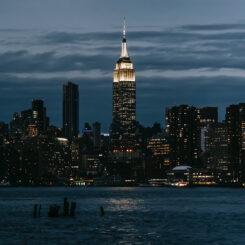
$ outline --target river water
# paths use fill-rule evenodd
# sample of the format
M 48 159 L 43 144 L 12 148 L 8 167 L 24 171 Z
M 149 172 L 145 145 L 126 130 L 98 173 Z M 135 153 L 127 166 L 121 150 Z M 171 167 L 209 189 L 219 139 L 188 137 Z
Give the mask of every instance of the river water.
M 79 244 L 169 244 L 213 245 L 230 244 L 234 245 L 245 244 L 245 189 L 213 188 L 183 188 L 177 189 L 173 188 L 129 187 L 102 187 L 74 187 L 56 187 L 20 188 L 0 188 L 0 244 L 28 245 Z M 48 206 L 55 203 L 62 206 L 64 196 L 70 201 L 75 201 L 77 205 L 76 213 L 74 218 L 69 217 L 47 218 Z M 41 218 L 32 218 L 34 204 L 42 204 Z M 100 206 L 104 207 L 105 215 L 101 217 Z

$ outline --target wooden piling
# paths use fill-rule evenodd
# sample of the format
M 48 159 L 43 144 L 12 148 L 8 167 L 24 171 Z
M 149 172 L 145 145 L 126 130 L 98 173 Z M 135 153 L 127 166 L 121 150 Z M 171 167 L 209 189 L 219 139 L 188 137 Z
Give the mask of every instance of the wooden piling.
M 68 216 L 69 214 L 69 203 L 66 197 L 64 199 L 64 209 L 63 216 Z
M 104 214 L 104 210 L 103 206 L 100 206 L 101 215 L 104 216 L 105 212 Z
M 51 217 L 59 217 L 59 209 L 61 207 L 55 204 L 54 205 L 50 205 L 48 216 Z
M 75 213 L 76 206 L 76 202 L 72 202 L 71 205 L 70 212 L 70 216 L 73 217 Z
M 41 215 L 41 211 L 42 205 L 40 204 L 39 206 L 38 217 L 42 216 Z
M 36 217 L 37 213 L 37 204 L 35 204 L 34 207 L 33 213 L 33 217 Z

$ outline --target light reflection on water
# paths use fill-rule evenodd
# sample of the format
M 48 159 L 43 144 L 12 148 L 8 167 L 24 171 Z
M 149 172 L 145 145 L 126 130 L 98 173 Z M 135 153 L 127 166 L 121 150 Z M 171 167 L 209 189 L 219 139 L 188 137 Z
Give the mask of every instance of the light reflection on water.
M 133 211 L 141 209 L 143 206 L 144 200 L 140 199 L 124 198 L 117 199 L 113 198 L 110 198 L 107 203 L 111 211 L 124 211 L 122 210 L 129 211 Z
M 0 244 L 49 244 L 147 244 L 212 244 L 245 244 L 245 189 L 202 188 L 186 189 L 151 188 L 12 188 L 2 189 L 0 191 Z M 47 218 L 48 206 L 54 203 L 62 205 L 64 197 L 68 197 L 69 201 L 77 201 L 76 217 L 72 218 Z M 34 203 L 39 203 L 43 205 L 41 218 L 32 218 L 32 211 Z M 100 205 L 105 208 L 105 216 L 100 215 Z

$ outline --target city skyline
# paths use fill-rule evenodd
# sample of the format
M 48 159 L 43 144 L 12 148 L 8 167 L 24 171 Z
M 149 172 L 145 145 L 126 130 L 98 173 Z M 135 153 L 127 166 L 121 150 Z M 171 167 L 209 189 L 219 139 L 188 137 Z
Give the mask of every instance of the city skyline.
M 29 105 L 29 101 L 33 99 L 44 99 L 51 124 L 62 127 L 62 85 L 69 80 L 80 86 L 80 130 L 84 122 L 100 121 L 104 131 L 108 131 L 111 121 L 112 100 L 111 85 L 113 77 L 112 68 L 117 58 L 120 46 L 121 34 L 121 23 L 124 15 L 126 16 L 130 43 L 129 50 L 137 72 L 137 120 L 146 125 L 151 125 L 156 121 L 163 124 L 165 108 L 175 105 L 186 104 L 198 107 L 209 106 L 219 106 L 220 120 L 225 118 L 225 108 L 231 104 L 236 104 L 245 100 L 242 92 L 245 87 L 243 66 L 244 62 L 242 41 L 244 37 L 245 26 L 241 11 L 243 3 L 235 4 L 225 0 L 226 5 L 220 6 L 217 1 L 203 4 L 188 0 L 186 7 L 180 1 L 178 6 L 168 1 L 161 2 L 155 1 L 159 6 L 159 11 L 154 7 L 154 17 L 149 4 L 140 8 L 142 15 L 136 14 L 137 0 L 128 11 L 127 1 L 118 8 L 113 3 L 108 10 L 104 7 L 97 17 L 87 15 L 86 10 L 90 13 L 97 2 L 92 1 L 82 9 L 84 15 L 78 15 L 76 10 L 73 17 L 67 21 L 61 20 L 62 11 L 72 11 L 81 4 L 77 0 L 68 8 L 64 10 L 59 7 L 50 21 L 52 11 L 46 13 L 46 19 L 42 18 L 47 2 L 36 4 L 24 0 L 18 10 L 10 3 L 2 3 L 1 9 L 4 13 L 0 16 L 1 24 L 0 67 L 1 101 L 0 105 L 1 115 L 0 120 L 7 122 L 11 120 L 13 112 L 21 111 Z M 198 18 L 196 11 L 204 9 L 213 8 L 204 18 Z M 102 18 L 104 11 L 108 11 L 115 7 L 110 17 Z M 16 13 L 16 17 L 25 15 L 18 24 L 15 18 L 9 18 Z M 32 11 L 26 13 L 23 6 L 28 6 Z M 53 10 L 56 5 L 54 1 L 49 8 Z M 38 10 L 39 15 L 34 18 L 33 13 Z M 67 6 L 63 0 L 60 7 Z M 186 12 L 181 13 L 184 7 Z M 117 18 L 111 21 L 116 14 Z M 142 18 L 144 14 L 147 18 Z
M 121 244 L 175 244 L 190 245 L 244 244 L 245 239 L 243 233 L 245 222 L 242 218 L 244 213 L 245 163 L 245 35 L 244 0 L 124 0 L 120 1 L 110 0 L 40 0 L 0 0 L 0 219 L 0 244 Z

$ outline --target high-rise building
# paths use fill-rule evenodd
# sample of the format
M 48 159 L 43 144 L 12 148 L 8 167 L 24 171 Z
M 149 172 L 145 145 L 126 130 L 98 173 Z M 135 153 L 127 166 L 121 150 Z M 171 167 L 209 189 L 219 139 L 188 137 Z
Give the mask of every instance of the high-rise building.
M 33 99 L 32 102 L 32 109 L 21 111 L 20 115 L 16 112 L 14 113 L 13 118 L 10 123 L 10 135 L 13 137 L 19 137 L 25 135 L 34 136 L 41 135 L 45 134 L 49 125 L 49 119 L 46 114 L 46 107 L 44 107 L 44 103 L 43 100 Z
M 49 119 L 46 115 L 46 107 L 44 107 L 44 103 L 43 100 L 34 99 L 33 101 L 32 99 L 32 124 L 37 128 L 38 134 L 41 134 L 46 131 L 49 125 Z
M 200 126 L 203 127 L 208 127 L 206 126 L 211 125 L 217 123 L 218 119 L 218 107 L 204 107 L 199 109 L 200 115 Z
M 168 158 L 169 154 L 169 135 L 165 133 L 159 133 L 155 135 L 150 139 L 148 140 L 147 149 L 151 150 L 153 156 L 167 156 Z
M 16 137 L 24 135 L 23 134 L 23 123 L 21 118 L 18 112 L 14 112 L 12 120 L 10 122 L 10 134 L 12 137 Z
M 78 85 L 77 85 L 73 83 L 69 82 L 63 85 L 63 128 L 64 136 L 69 139 L 74 138 L 72 137 L 77 137 L 79 132 L 79 98 Z
M 9 131 L 8 124 L 4 123 L 5 122 L 0 122 L 0 138 L 3 137 L 9 136 L 8 135 Z
M 93 122 L 93 141 L 94 149 L 96 150 L 100 150 L 101 144 L 101 124 L 99 122 L 95 122 L 94 124 Z
M 200 155 L 200 127 L 199 125 L 200 121 L 198 111 L 195 107 L 193 107 L 186 105 L 182 105 L 178 106 L 175 106 L 169 109 L 168 107 L 166 110 L 166 127 L 169 134 L 170 146 L 170 162 L 173 167 L 180 165 L 186 165 L 194 167 L 197 167 L 200 163 L 199 159 Z
M 151 151 L 154 160 L 155 166 L 156 164 L 158 165 L 157 168 L 161 169 L 165 168 L 166 169 L 169 167 L 170 163 L 169 154 L 170 156 L 170 154 L 169 135 L 166 133 L 159 133 L 155 135 L 150 139 L 148 140 L 147 149 Z
M 207 147 L 209 134 L 208 135 L 208 131 L 210 127 L 218 122 L 218 107 L 205 107 L 198 109 L 198 111 L 200 119 L 200 123 L 201 141 L 201 148 L 202 152 L 205 152 Z
M 241 182 L 245 182 L 245 103 L 240 103 L 242 104 L 234 105 L 230 105 L 230 106 L 226 108 L 226 119 L 228 134 L 228 148 L 230 165 L 230 169 L 232 173 L 233 177 L 233 181 Z
M 121 55 L 119 59 L 116 64 L 116 68 L 114 69 L 113 92 L 113 120 L 111 130 L 111 139 L 112 147 L 114 151 L 133 151 L 135 148 L 135 132 L 136 110 L 136 91 L 135 72 L 132 61 L 131 61 L 127 51 L 126 34 L 126 28 L 124 22 L 123 31 L 123 35 Z
M 28 125 L 32 124 L 33 120 L 32 119 L 33 113 L 31 109 L 26 110 L 22 111 L 21 110 L 21 115 L 20 115 L 22 123 L 22 130 L 23 134 L 28 134 Z
M 208 129 L 206 133 L 207 137 L 206 136 L 207 141 L 206 148 L 205 166 L 206 168 L 222 170 L 228 170 L 229 165 L 228 150 L 228 141 L 227 126 L 225 122 L 217 122 L 216 124 L 212 124 Z

